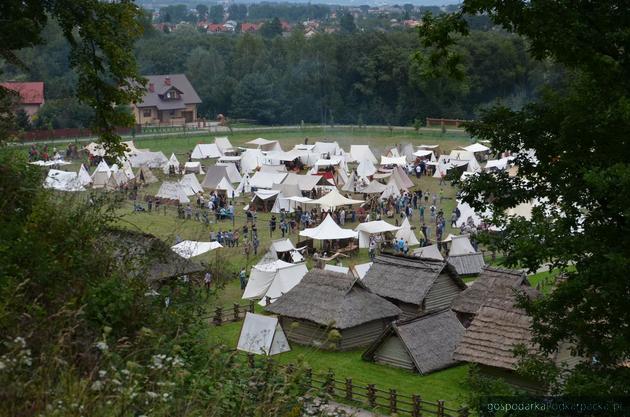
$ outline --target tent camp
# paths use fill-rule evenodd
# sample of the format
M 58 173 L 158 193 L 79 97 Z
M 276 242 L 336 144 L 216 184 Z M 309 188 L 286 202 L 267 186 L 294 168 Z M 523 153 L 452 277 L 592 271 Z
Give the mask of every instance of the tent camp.
M 170 171 L 173 170 L 173 172 L 178 173 L 180 168 L 180 164 L 175 154 L 173 152 L 167 163 L 163 166 L 163 170 L 164 174 L 169 174 Z
M 242 179 L 242 177 L 235 165 L 234 163 L 221 162 L 217 162 L 216 166 L 225 166 L 227 170 L 227 179 L 228 179 L 230 183 L 240 183 Z
M 185 173 L 204 174 L 203 167 L 199 161 L 189 161 L 184 164 L 184 171 Z
M 291 350 L 287 339 L 279 322 L 277 317 L 247 312 L 241 330 L 237 346 L 237 350 L 243 351 L 249 353 L 267 355 L 269 356 L 289 351 Z
M 92 188 L 103 188 L 107 185 L 109 178 L 111 174 L 111 170 L 105 161 L 101 161 L 96 168 L 91 177 L 92 181 Z
M 329 193 L 318 199 L 312 201 L 312 204 L 316 204 L 320 206 L 325 209 L 333 209 L 340 206 L 349 205 L 360 204 L 364 202 L 363 200 L 358 200 L 350 199 L 340 194 L 336 188 L 333 188 Z
M 223 178 L 228 177 L 227 171 L 227 167 L 215 165 L 207 167 L 206 171 L 206 175 L 204 179 L 201 184 L 204 189 L 212 190 L 216 189 L 217 185 L 220 183 Z
M 132 155 L 128 158 L 130 163 L 133 168 L 138 168 L 141 166 L 145 166 L 149 168 L 156 169 L 163 168 L 169 161 L 167 157 L 161 151 L 155 152 L 146 151 L 136 154 Z
M 400 230 L 400 227 L 392 225 L 382 220 L 360 223 L 354 230 L 358 232 L 359 244 L 359 248 L 368 248 L 371 235 L 379 234 L 389 232 L 394 232 Z
M 216 144 L 197 144 L 193 150 L 191 154 L 191 159 L 201 159 L 218 158 L 222 156 L 220 151 Z
M 376 158 L 368 145 L 350 145 L 350 160 L 356 162 L 360 162 L 364 160 L 367 160 L 374 164 L 378 162 Z
M 255 265 L 251 269 L 248 281 L 242 297 L 244 299 L 261 299 L 260 305 L 266 305 L 267 300 L 272 303 L 283 294 L 286 293 L 299 283 L 308 270 L 305 263 L 296 264 L 285 262 L 281 260 L 276 260 L 269 263 Z
M 396 233 L 396 239 L 402 239 L 408 243 L 408 246 L 412 246 L 419 245 L 419 242 L 412 229 L 408 217 L 405 217 L 399 229 Z
M 305 192 L 309 192 L 313 190 L 318 185 L 325 185 L 325 179 L 318 175 L 313 175 L 309 174 L 301 175 L 290 172 L 285 178 L 282 184 L 286 184 L 297 185 L 301 191 Z
M 137 181 L 144 184 L 151 184 L 157 182 L 158 182 L 158 180 L 148 167 L 144 166 L 141 166 L 138 170 L 135 177 L 136 177 Z
M 57 190 L 62 191 L 84 191 L 85 189 L 81 184 L 78 178 L 77 173 L 73 172 L 69 172 L 52 169 L 50 169 L 46 178 L 44 182 L 44 188 L 48 188 Z
M 299 235 L 316 240 L 330 240 L 354 238 L 358 238 L 358 233 L 348 229 L 344 229 L 338 226 L 334 221 L 331 216 L 326 216 L 324 220 L 317 226 L 313 228 L 308 228 L 299 232 Z
M 173 251 L 184 258 L 189 259 L 219 248 L 223 247 L 220 243 L 216 242 L 205 242 L 185 240 L 171 247 Z
M 436 243 L 432 245 L 418 248 L 413 251 L 413 256 L 415 257 L 443 261 L 444 259 Z
M 80 185 L 85 187 L 86 186 L 92 183 L 92 179 L 89 174 L 87 170 L 83 164 L 82 163 L 77 174 L 77 180 Z
M 367 159 L 364 159 L 359 162 L 359 164 L 356 169 L 357 174 L 361 177 L 369 177 L 373 175 L 377 172 L 377 170 L 375 166 L 371 161 Z
M 363 359 L 408 370 L 417 372 L 423 375 L 456 365 L 458 362 L 451 357 L 466 330 L 452 311 L 448 310 L 441 311 L 410 320 L 392 323 L 366 351 L 363 355 Z
M 203 189 L 197 178 L 195 174 L 185 174 L 179 182 L 188 196 L 196 195 L 198 193 L 203 192 Z
M 161 185 L 156 195 L 157 199 L 158 198 L 175 201 L 185 204 L 190 202 L 190 201 L 183 186 L 176 182 L 168 181 L 164 181 Z
M 273 173 L 258 171 L 250 178 L 249 183 L 252 188 L 263 189 L 269 189 L 273 188 L 273 185 L 282 183 L 288 173 L 279 173 L 277 172 Z

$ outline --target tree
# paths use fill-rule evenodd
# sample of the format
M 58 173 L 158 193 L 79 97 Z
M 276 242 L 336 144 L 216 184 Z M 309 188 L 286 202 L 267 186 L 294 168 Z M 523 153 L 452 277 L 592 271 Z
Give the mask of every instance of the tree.
M 206 5 L 202 4 L 198 4 L 195 9 L 196 9 L 197 13 L 198 20 L 205 21 L 208 17 L 208 8 Z
M 274 122 L 278 108 L 278 103 L 273 97 L 272 85 L 269 74 L 248 74 L 239 83 L 235 91 L 233 107 L 233 113 L 235 117 L 251 119 L 257 120 L 261 123 L 269 123 Z
M 29 130 L 32 128 L 30 119 L 28 115 L 23 109 L 19 109 L 16 113 L 15 117 L 15 121 L 18 129 L 23 130 Z
M 247 6 L 244 4 L 234 3 L 229 6 L 228 11 L 228 15 L 230 20 L 234 20 L 238 22 L 243 21 L 247 16 Z
M 263 37 L 269 38 L 273 38 L 277 36 L 282 36 L 282 25 L 278 17 L 274 17 L 273 19 L 264 23 L 261 28 L 259 32 Z
M 210 21 L 215 24 L 222 23 L 224 19 L 224 10 L 222 5 L 213 5 L 212 7 L 211 5 L 209 12 L 209 16 L 208 16 Z
M 41 35 L 48 20 L 53 19 L 57 21 L 70 47 L 70 63 L 78 77 L 76 90 L 77 98 L 94 109 L 93 130 L 98 133 L 107 151 L 113 154 L 120 154 L 124 149 L 115 133 L 115 127 L 133 124 L 133 117 L 116 112 L 116 106 L 122 106 L 140 98 L 143 81 L 138 73 L 133 53 L 133 44 L 141 34 L 141 26 L 139 22 L 141 11 L 132 1 L 108 2 L 95 2 L 88 0 L 33 0 L 25 3 L 16 1 L 2 2 L 4 24 L 0 28 L 0 57 L 18 66 L 25 67 L 16 53 L 20 50 L 37 45 L 41 42 Z M 4 114 L 8 109 L 2 105 L 0 114 Z M 0 89 L 0 96 L 6 95 L 6 89 Z M 0 141 L 8 139 L 3 135 Z
M 339 20 L 340 28 L 343 33 L 352 33 L 356 31 L 356 27 L 353 14 L 352 14 L 348 12 L 343 12 L 345 13 L 342 13 Z
M 630 227 L 628 208 L 630 204 L 630 175 L 628 135 L 630 131 L 630 39 L 627 29 L 630 10 L 614 1 L 601 0 L 594 7 L 588 2 L 562 3 L 550 0 L 537 2 L 464 1 L 459 13 L 438 17 L 426 16 L 420 31 L 424 45 L 432 48 L 431 61 L 452 70 L 456 60 L 452 47 L 457 41 L 457 36 L 468 32 L 464 14 L 488 14 L 494 23 L 525 38 L 534 57 L 540 60 L 551 59 L 563 66 L 569 75 L 562 86 L 546 90 L 537 101 L 516 111 L 498 105 L 484 111 L 480 120 L 467 125 L 467 130 L 478 139 L 489 139 L 496 152 L 512 152 L 519 170 L 515 178 L 503 173 L 484 173 L 464 183 L 462 199 L 481 212 L 488 208 L 494 211 L 493 223 L 504 228 L 501 238 L 493 244 L 506 253 L 506 265 L 524 267 L 532 271 L 546 263 L 566 276 L 550 295 L 532 301 L 520 300 L 534 319 L 533 332 L 544 354 L 554 352 L 561 341 L 570 341 L 575 347 L 575 353 L 597 360 L 583 364 L 573 371 L 563 388 L 565 392 L 594 395 L 610 394 L 629 395 L 630 370 L 622 365 L 630 356 L 630 310 L 627 306 L 630 283 L 627 273 L 630 268 Z M 533 200 L 537 202 L 531 221 L 505 217 L 505 209 Z

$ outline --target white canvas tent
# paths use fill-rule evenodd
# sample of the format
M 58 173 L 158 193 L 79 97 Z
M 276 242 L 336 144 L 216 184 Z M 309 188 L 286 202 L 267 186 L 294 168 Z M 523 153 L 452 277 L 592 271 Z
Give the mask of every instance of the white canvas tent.
M 187 173 L 204 174 L 203 167 L 199 161 L 189 161 L 191 162 L 186 162 L 184 165 L 184 172 Z
M 289 351 L 291 350 L 287 339 L 279 322 L 277 317 L 247 312 L 242 327 L 237 346 L 237 350 L 243 351 L 248 353 L 268 355 L 269 356 Z
M 269 251 L 277 257 L 275 258 L 279 258 L 283 256 L 288 252 L 291 259 L 292 263 L 296 263 L 304 261 L 304 257 L 299 251 L 293 244 L 289 238 L 272 241 Z
M 359 177 L 356 172 L 352 172 L 348 180 L 341 188 L 342 191 L 358 193 L 363 192 L 363 191 L 369 183 L 368 179 L 364 177 Z
M 246 149 L 241 155 L 241 159 L 240 164 L 242 173 L 250 173 L 254 171 L 261 166 L 264 159 L 263 153 L 258 149 Z
M 236 189 L 236 191 L 240 194 L 249 193 L 251 192 L 250 177 L 248 173 L 245 173 L 242 177 L 241 181 Z
M 333 188 L 329 193 L 318 199 L 312 201 L 313 204 L 317 204 L 326 209 L 333 209 L 340 206 L 349 205 L 360 204 L 364 202 L 363 200 L 358 200 L 350 199 L 340 194 L 336 188 Z
M 190 201 L 183 186 L 181 186 L 178 182 L 164 181 L 161 185 L 156 195 L 156 197 L 164 199 L 173 200 L 177 201 L 184 204 L 190 202 Z
M 197 195 L 195 194 L 203 192 L 203 189 L 196 176 L 197 175 L 190 173 L 192 174 L 185 174 L 179 182 L 188 196 Z
M 234 150 L 234 148 L 230 141 L 229 141 L 228 137 L 215 137 L 215 141 L 214 143 L 222 154 L 225 154 L 226 152 L 230 152 Z
M 379 182 L 379 181 L 374 180 L 369 183 L 369 185 L 362 190 L 361 191 L 362 193 L 371 194 L 381 194 L 386 190 L 387 186 Z
M 363 161 L 362 159 L 356 169 L 357 174 L 361 177 L 369 177 L 373 175 L 377 172 L 377 170 L 375 166 L 370 160 L 364 159 Z
M 164 174 L 168 174 L 170 172 L 171 168 L 171 166 L 175 173 L 179 172 L 180 166 L 180 164 L 175 154 L 173 153 L 172 153 L 167 163 L 164 165 L 163 170 Z
M 89 174 L 87 170 L 83 164 L 82 163 L 77 174 L 77 180 L 80 185 L 85 187 L 86 186 L 92 183 L 92 179 Z
M 394 232 L 400 230 L 400 227 L 392 225 L 382 220 L 380 220 L 361 223 L 354 230 L 358 232 L 359 242 L 359 248 L 368 248 L 369 244 L 370 236 L 376 234 L 388 232 Z
M 273 173 L 257 171 L 251 179 L 250 177 L 249 183 L 251 187 L 262 189 L 270 189 L 274 186 L 272 185 L 282 183 L 288 173 Z
M 219 166 L 216 165 L 207 167 L 206 172 L 206 176 L 201 184 L 204 189 L 214 190 L 224 177 L 227 177 L 227 168 L 224 166 Z
M 400 189 L 408 189 L 414 187 L 414 183 L 411 180 L 407 174 L 404 169 L 397 165 L 392 172 L 392 177 L 394 178 Z
M 228 197 L 229 198 L 236 197 L 240 196 L 240 193 L 234 189 L 232 185 L 228 179 L 224 177 L 214 189 L 218 191 L 224 191 Z
M 473 247 L 467 235 L 462 235 L 458 236 L 451 236 L 451 246 L 449 252 L 449 256 L 453 256 L 470 254 L 477 253 Z
M 158 181 L 154 174 L 153 174 L 149 168 L 145 166 L 141 166 L 138 170 L 136 176 L 136 177 L 139 182 L 143 182 L 145 184 L 149 184 L 154 183 Z
M 191 154 L 191 159 L 201 159 L 218 158 L 222 156 L 220 151 L 216 144 L 197 144 L 193 150 Z
M 496 169 L 497 170 L 505 170 L 512 159 L 511 157 L 504 157 L 506 158 L 501 158 L 497 160 L 488 160 L 484 168 L 486 170 Z
M 408 243 L 408 246 L 412 246 L 419 245 L 420 243 L 412 230 L 411 225 L 408 218 L 405 217 L 399 229 L 396 233 L 396 239 L 402 239 Z
M 287 171 L 286 166 L 283 164 L 271 164 L 263 163 L 260 167 L 260 168 L 259 172 L 268 173 L 286 173 Z
M 405 156 L 393 157 L 381 156 L 380 166 L 381 165 L 395 165 L 406 166 L 407 164 L 406 158 Z
M 220 166 L 225 166 L 227 171 L 227 179 L 232 183 L 238 183 L 242 180 L 242 176 L 241 175 L 238 171 L 235 164 L 226 162 L 225 163 L 219 162 L 215 165 Z
M 125 174 L 127 176 L 128 180 L 132 180 L 135 179 L 135 175 L 134 175 L 132 167 L 129 161 L 128 160 L 124 160 L 122 164 L 122 170 Z
M 312 152 L 320 155 L 329 154 L 331 157 L 335 155 L 339 155 L 341 149 L 337 142 L 321 142 L 317 141 L 319 142 L 315 142 Z
M 412 163 L 415 159 L 414 152 L 414 148 L 410 143 L 404 144 L 406 145 L 401 146 L 400 155 L 406 157 L 408 163 Z
M 129 156 L 129 162 L 133 168 L 137 168 L 141 166 L 145 166 L 152 169 L 163 168 L 169 161 L 167 157 L 161 151 L 155 152 L 146 151 Z
M 483 221 L 482 216 L 477 213 L 471 206 L 466 203 L 462 201 L 458 201 L 457 207 L 460 212 L 460 216 L 456 222 L 456 227 L 460 227 L 464 224 L 468 224 L 468 219 L 470 218 L 474 226 L 479 226 Z
M 316 240 L 333 240 L 340 239 L 357 238 L 358 233 L 352 230 L 341 228 L 335 223 L 331 216 L 326 216 L 324 220 L 317 226 L 313 228 L 308 228 L 300 232 L 299 235 Z
M 198 256 L 213 250 L 223 247 L 220 243 L 216 242 L 205 242 L 185 240 L 171 247 L 173 251 L 184 258 L 188 259 L 193 257 Z
M 369 263 L 359 264 L 355 265 L 350 268 L 352 273 L 356 278 L 363 279 L 371 267 L 373 263 L 374 262 L 367 262 Z
M 481 168 L 474 155 L 474 153 L 468 151 L 462 150 L 452 150 L 450 154 L 451 161 L 455 160 L 456 161 L 468 161 L 467 170 L 473 172 L 480 172 Z
M 364 160 L 367 160 L 374 164 L 378 162 L 376 158 L 368 145 L 350 145 L 350 157 L 352 161 L 360 162 Z
M 291 172 L 287 175 L 282 183 L 283 184 L 297 185 L 301 191 L 305 191 L 308 192 L 313 190 L 322 181 L 322 177 L 318 175 L 314 175 L 308 174 L 302 175 L 296 174 Z
M 44 188 L 55 189 L 55 190 L 72 192 L 79 191 L 85 191 L 85 188 L 81 184 L 78 178 L 77 173 L 73 172 L 69 172 L 52 169 L 50 169 L 46 178 L 44 182 Z
M 391 197 L 395 198 L 400 196 L 401 194 L 396 184 L 390 182 L 386 187 L 386 188 L 381 194 L 380 199 L 385 200 L 389 199 L 389 197 Z
M 461 148 L 467 151 L 472 153 L 476 153 L 485 152 L 490 150 L 490 148 L 482 144 L 478 143 L 475 143 L 471 145 Z
M 92 181 L 92 188 L 103 188 L 107 185 L 109 178 L 111 174 L 111 170 L 105 161 L 101 161 L 96 168 L 91 177 Z
M 270 298 L 272 302 L 283 294 L 287 292 L 300 282 L 308 270 L 305 263 L 294 264 L 280 260 L 276 260 L 269 263 L 255 265 L 251 269 L 249 278 L 242 297 L 244 299 L 261 299 L 261 305 L 266 305 L 266 297 Z
M 430 161 L 434 161 L 436 160 L 434 152 L 431 150 L 427 150 L 422 149 L 415 151 L 412 156 L 429 159 Z
M 418 248 L 413 251 L 413 255 L 420 258 L 431 259 L 443 261 L 444 259 L 438 248 L 437 243 L 432 245 Z

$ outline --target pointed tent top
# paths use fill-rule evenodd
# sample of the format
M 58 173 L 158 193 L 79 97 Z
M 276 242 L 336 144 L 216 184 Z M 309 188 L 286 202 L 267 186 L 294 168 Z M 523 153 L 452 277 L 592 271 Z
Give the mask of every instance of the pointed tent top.
M 363 200 L 358 200 L 350 199 L 340 194 L 336 188 L 333 188 L 329 193 L 318 199 L 312 201 L 313 204 L 317 204 L 323 207 L 332 209 L 340 206 L 347 205 L 360 204 L 364 202 Z
M 400 229 L 396 234 L 396 238 L 401 240 L 401 238 L 407 242 L 409 246 L 419 245 L 419 242 L 412 229 L 408 217 L 405 217 L 400 227 Z
M 324 220 L 317 227 L 306 229 L 300 232 L 300 236 L 304 236 L 316 240 L 329 240 L 353 238 L 357 238 L 357 232 L 347 229 L 342 228 L 335 223 L 331 216 L 326 216 Z
M 359 164 L 356 169 L 357 174 L 362 177 L 368 177 L 375 174 L 377 171 L 376 167 L 374 165 L 371 161 L 367 159 L 363 159 Z

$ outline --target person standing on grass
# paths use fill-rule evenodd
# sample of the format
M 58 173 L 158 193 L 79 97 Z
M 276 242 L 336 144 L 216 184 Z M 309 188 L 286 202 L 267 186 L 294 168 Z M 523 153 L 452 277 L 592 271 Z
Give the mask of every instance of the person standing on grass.
M 212 278 L 212 275 L 210 271 L 207 271 L 204 277 L 204 284 L 206 289 L 207 295 L 210 291 Z
M 254 255 L 257 255 L 258 245 L 259 247 L 259 241 L 257 237 L 257 235 L 253 235 L 253 243 Z
M 275 232 L 276 226 L 276 219 L 275 215 L 272 215 L 270 221 L 269 220 L 270 237 L 273 237 L 273 233 Z
M 241 290 L 244 290 L 246 286 L 247 282 L 247 278 L 245 268 L 241 268 L 241 270 L 239 274 L 239 278 Z
M 238 230 L 235 230 L 233 234 L 233 246 L 238 247 L 239 247 L 239 242 L 240 234 Z

